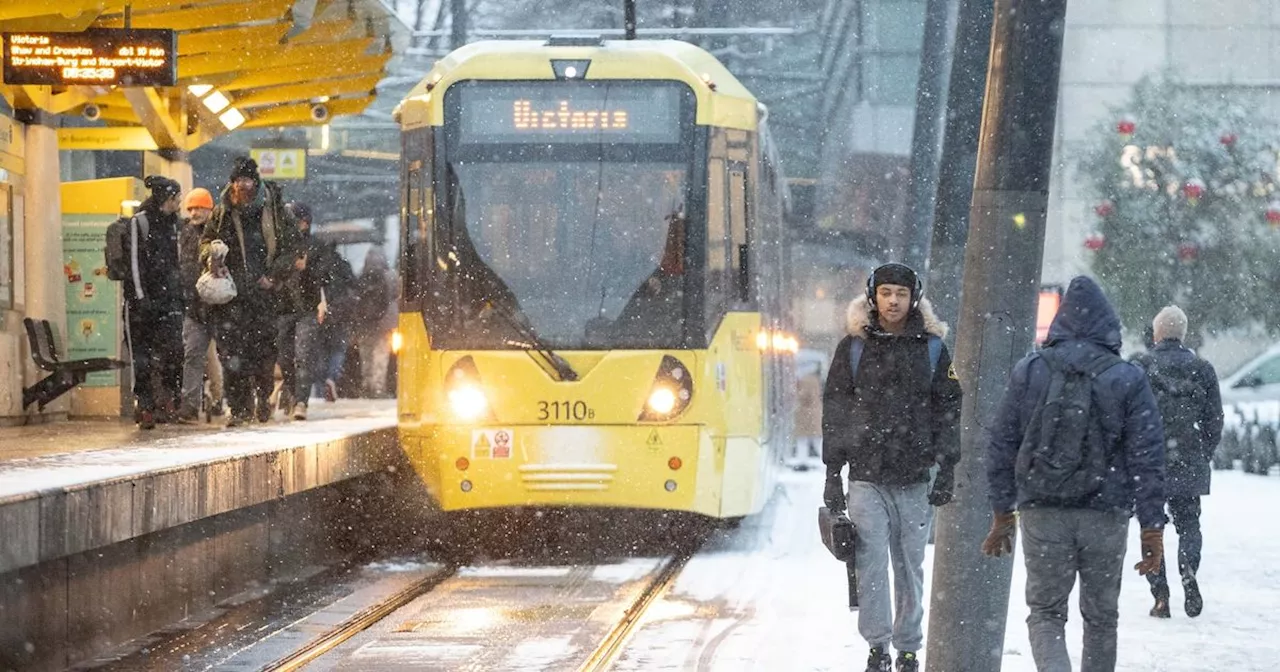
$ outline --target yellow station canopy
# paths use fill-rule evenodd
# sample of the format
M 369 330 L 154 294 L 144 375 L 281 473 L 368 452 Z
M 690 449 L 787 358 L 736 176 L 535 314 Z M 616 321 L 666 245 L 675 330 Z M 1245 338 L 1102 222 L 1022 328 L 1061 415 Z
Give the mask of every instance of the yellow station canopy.
M 379 0 L 31 0 L 0 0 L 0 32 L 75 33 L 101 28 L 126 28 L 175 30 L 177 46 L 177 86 L 137 88 L 90 86 L 40 86 L 0 83 L 0 93 L 16 108 L 37 108 L 53 114 L 81 114 L 114 127 L 145 128 L 158 148 L 190 150 L 236 128 L 327 123 L 334 115 L 359 114 L 375 98 L 375 88 L 392 53 L 392 39 L 397 20 Z

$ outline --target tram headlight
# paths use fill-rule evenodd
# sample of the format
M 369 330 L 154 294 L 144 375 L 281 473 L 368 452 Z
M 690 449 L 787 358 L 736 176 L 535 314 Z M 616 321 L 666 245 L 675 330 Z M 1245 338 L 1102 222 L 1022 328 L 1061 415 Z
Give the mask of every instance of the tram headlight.
M 474 361 L 470 356 L 464 356 L 452 365 L 445 378 L 445 394 L 449 408 L 454 419 L 460 422 L 470 423 L 491 417 L 490 406 Z
M 451 409 L 458 419 L 468 422 L 477 420 L 484 416 L 488 409 L 487 399 L 478 385 L 464 383 L 456 386 L 449 390 L 447 394 Z
M 670 389 L 666 387 L 658 387 L 652 391 L 647 402 L 648 409 L 659 415 L 668 415 L 675 408 L 676 402 L 676 394 Z
M 693 391 L 692 375 L 684 364 L 674 357 L 664 355 L 638 420 L 643 421 L 664 421 L 672 419 L 682 413 L 692 401 Z
M 394 329 L 391 333 L 390 340 L 390 349 L 393 354 L 399 354 L 399 353 L 403 347 L 404 340 L 403 335 L 398 329 Z

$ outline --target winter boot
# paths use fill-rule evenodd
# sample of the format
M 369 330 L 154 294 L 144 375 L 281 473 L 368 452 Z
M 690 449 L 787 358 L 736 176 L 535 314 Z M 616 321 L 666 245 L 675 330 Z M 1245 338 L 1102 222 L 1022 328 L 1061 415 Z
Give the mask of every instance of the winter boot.
M 1196 578 L 1193 574 L 1182 578 L 1185 596 L 1185 601 L 1184 608 L 1187 616 L 1195 618 L 1201 614 L 1203 607 L 1203 600 Z
M 149 410 L 143 410 L 138 413 L 138 425 L 140 429 L 147 430 L 152 430 L 156 428 L 156 423 L 154 411 Z
M 893 660 L 890 654 L 883 647 L 871 647 L 867 663 L 866 672 L 892 672 Z
M 294 405 L 292 412 L 292 419 L 296 421 L 302 421 L 307 419 L 307 404 L 299 402 Z
M 326 402 L 336 402 L 338 394 L 336 384 L 331 378 L 324 381 L 324 398 Z
M 1169 598 L 1170 594 L 1167 584 L 1162 584 L 1150 588 L 1156 603 L 1150 611 L 1149 615 L 1156 618 L 1170 618 Z
M 897 672 L 919 672 L 919 662 L 915 652 L 904 652 L 900 651 L 896 661 L 896 666 Z

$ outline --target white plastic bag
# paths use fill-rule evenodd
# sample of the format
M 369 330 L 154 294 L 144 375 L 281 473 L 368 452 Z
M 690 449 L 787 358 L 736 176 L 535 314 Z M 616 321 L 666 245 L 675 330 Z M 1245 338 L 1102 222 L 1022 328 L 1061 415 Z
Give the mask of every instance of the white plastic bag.
M 228 303 L 237 296 L 237 289 L 230 274 L 218 275 L 211 271 L 205 271 L 198 279 L 196 283 L 197 294 L 202 302 L 212 305 L 220 305 Z

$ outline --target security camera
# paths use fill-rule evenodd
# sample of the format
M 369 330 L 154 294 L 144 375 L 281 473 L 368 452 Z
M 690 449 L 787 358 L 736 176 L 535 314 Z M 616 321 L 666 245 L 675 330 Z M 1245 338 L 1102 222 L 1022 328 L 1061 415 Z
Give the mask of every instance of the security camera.
M 323 104 L 316 104 L 311 107 L 311 119 L 316 122 L 324 122 L 329 118 L 330 114 L 328 107 Z
M 83 108 L 82 113 L 83 118 L 90 121 L 95 121 L 101 118 L 101 110 L 98 105 L 90 103 L 85 105 Z

